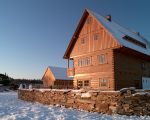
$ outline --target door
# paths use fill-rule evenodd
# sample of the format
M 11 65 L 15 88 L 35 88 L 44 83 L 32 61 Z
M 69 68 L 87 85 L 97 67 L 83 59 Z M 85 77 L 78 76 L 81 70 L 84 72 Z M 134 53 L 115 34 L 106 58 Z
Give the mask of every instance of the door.
M 142 77 L 142 88 L 148 90 L 150 90 L 150 77 Z

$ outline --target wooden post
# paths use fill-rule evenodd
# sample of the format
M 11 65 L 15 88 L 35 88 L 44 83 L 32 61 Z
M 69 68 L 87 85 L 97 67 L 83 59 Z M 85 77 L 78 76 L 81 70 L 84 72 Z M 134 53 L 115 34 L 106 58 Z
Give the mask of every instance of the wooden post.
M 68 60 L 68 69 L 69 67 L 69 58 Z

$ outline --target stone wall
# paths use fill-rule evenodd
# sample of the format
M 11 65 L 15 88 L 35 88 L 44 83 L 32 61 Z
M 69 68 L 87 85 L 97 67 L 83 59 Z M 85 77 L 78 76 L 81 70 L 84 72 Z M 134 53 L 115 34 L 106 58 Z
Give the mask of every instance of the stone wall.
M 150 96 L 149 92 L 140 92 L 140 94 L 129 90 L 121 92 L 117 91 L 103 92 L 97 91 L 73 90 L 57 90 L 51 89 L 53 90 L 47 89 L 43 90 L 39 89 L 28 90 L 26 89 L 18 90 L 18 98 L 22 100 L 33 102 L 38 102 L 40 103 L 50 105 L 48 104 L 55 105 L 62 105 L 66 107 L 66 108 L 70 107 L 73 108 L 80 109 L 92 112 L 97 112 L 102 113 L 113 114 L 118 113 L 116 114 L 131 115 L 150 115 Z

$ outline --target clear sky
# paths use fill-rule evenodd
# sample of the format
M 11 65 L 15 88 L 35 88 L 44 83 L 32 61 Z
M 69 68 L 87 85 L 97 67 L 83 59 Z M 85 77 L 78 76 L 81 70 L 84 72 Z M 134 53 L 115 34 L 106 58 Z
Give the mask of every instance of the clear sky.
M 26 78 L 30 79 L 37 78 L 41 78 L 47 66 L 59 66 L 66 67 L 67 65 L 65 60 L 63 60 L 63 56 L 69 42 L 82 14 L 85 8 L 88 8 L 94 11 L 103 15 L 111 14 L 113 20 L 122 25 L 128 28 L 132 28 L 133 30 L 138 31 L 143 35 L 150 41 L 150 0 L 0 0 L 0 73 L 6 73 L 10 76 L 14 78 Z

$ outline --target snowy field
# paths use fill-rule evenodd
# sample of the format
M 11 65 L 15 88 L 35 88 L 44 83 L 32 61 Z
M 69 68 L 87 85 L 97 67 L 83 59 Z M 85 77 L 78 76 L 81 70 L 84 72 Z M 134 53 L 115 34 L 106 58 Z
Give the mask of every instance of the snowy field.
M 100 114 L 96 113 L 90 113 L 88 112 L 71 109 L 67 109 L 63 107 L 58 107 L 48 106 L 37 103 L 30 103 L 22 101 L 17 99 L 17 93 L 13 92 L 7 92 L 9 93 L 4 92 L 6 93 L 0 93 L 0 120 L 150 120 L 150 116 L 143 116 L 139 117 L 135 116 L 130 116 L 112 115 L 114 116 Z

